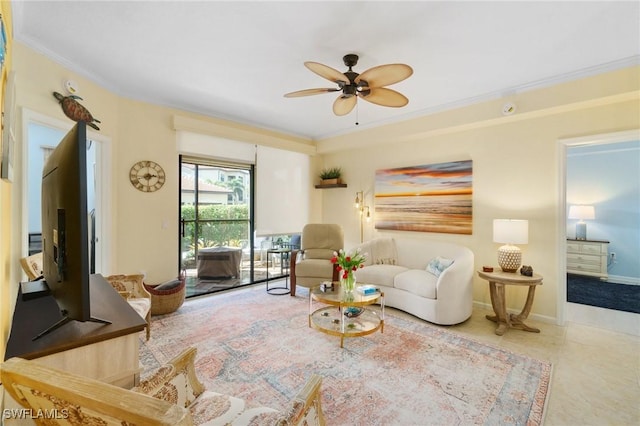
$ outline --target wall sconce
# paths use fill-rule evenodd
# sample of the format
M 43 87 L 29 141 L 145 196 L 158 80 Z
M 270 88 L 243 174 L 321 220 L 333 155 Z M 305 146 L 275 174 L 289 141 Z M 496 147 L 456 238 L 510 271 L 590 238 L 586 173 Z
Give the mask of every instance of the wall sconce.
M 520 248 L 512 244 L 528 244 L 528 220 L 500 219 L 494 219 L 493 224 L 493 242 L 505 244 L 498 249 L 498 264 L 504 272 L 516 272 L 521 265 L 522 255 Z
M 586 222 L 583 221 L 586 219 L 591 220 L 595 219 L 595 213 L 594 206 L 588 205 L 574 205 L 570 206 L 568 219 L 577 219 L 580 221 L 576 223 L 576 240 L 586 240 Z
M 356 195 L 354 206 L 359 213 L 360 219 L 360 240 L 361 244 L 363 241 L 364 225 L 365 219 L 367 223 L 371 221 L 371 214 L 369 206 L 364 205 L 364 196 L 363 191 L 358 191 Z

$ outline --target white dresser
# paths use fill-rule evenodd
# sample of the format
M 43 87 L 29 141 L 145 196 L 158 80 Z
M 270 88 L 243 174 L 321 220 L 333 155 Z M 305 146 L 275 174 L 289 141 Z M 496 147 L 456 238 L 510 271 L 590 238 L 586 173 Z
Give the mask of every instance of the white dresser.
M 607 265 L 608 261 L 608 247 L 609 241 L 589 240 L 581 240 L 567 239 L 567 273 L 599 277 L 602 279 L 608 279 Z

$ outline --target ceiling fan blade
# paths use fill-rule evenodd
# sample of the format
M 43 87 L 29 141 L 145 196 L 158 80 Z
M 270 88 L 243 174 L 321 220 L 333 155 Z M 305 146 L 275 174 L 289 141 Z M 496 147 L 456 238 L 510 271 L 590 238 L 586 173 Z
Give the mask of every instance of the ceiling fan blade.
M 408 104 L 409 100 L 405 96 L 398 92 L 394 90 L 386 88 L 375 88 L 370 90 L 370 93 L 366 95 L 361 94 L 360 97 L 369 102 L 383 106 L 392 107 L 402 107 Z
M 335 115 L 342 116 L 347 114 L 352 111 L 355 106 L 357 102 L 357 96 L 351 95 L 353 96 L 341 96 L 337 98 L 334 102 L 333 107 L 333 111 Z
M 309 62 L 304 62 L 304 65 L 313 72 L 322 77 L 326 79 L 335 83 L 341 82 L 344 84 L 350 84 L 349 78 L 341 72 L 323 64 L 315 62 L 311 62 L 307 61 Z
M 388 64 L 374 67 L 367 70 L 362 73 L 355 79 L 355 83 L 358 83 L 363 80 L 367 82 L 370 88 L 377 88 L 397 83 L 407 78 L 413 74 L 413 71 L 411 67 L 405 64 Z
M 283 96 L 289 98 L 296 97 L 300 97 L 313 95 L 326 93 L 331 92 L 339 91 L 341 89 L 335 88 L 316 88 L 312 89 L 307 89 L 288 93 Z

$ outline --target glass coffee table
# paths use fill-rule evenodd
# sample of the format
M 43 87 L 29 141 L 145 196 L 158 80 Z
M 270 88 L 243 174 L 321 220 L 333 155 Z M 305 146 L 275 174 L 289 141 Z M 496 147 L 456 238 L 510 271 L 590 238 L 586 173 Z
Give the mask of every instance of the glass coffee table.
M 333 288 L 316 287 L 309 290 L 309 327 L 315 328 L 324 333 L 340 337 L 340 347 L 343 348 L 344 337 L 358 337 L 371 334 L 379 329 L 383 334 L 384 326 L 384 293 L 378 290 L 374 293 L 363 295 L 356 289 L 353 293 L 353 300 L 345 300 L 345 294 L 338 282 L 333 282 Z M 370 305 L 380 303 L 380 309 L 373 309 Z M 314 301 L 324 305 L 319 307 L 314 306 Z

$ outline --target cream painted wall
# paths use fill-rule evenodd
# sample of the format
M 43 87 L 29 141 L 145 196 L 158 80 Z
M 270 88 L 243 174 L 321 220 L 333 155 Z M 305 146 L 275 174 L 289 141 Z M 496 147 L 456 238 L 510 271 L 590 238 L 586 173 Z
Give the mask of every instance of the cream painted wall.
M 118 271 L 124 273 L 145 272 L 148 282 L 161 282 L 175 277 L 178 269 L 178 154 L 176 150 L 175 132 L 171 128 L 172 111 L 165 108 L 123 99 L 119 104 L 120 120 L 120 148 L 115 158 L 114 185 L 118 190 L 118 197 L 116 213 L 118 225 L 114 238 L 117 243 L 118 251 L 115 256 Z M 129 182 L 129 170 L 134 163 L 141 160 L 152 160 L 162 165 L 167 177 L 166 182 L 162 189 L 154 193 L 143 193 L 135 189 Z
M 529 219 L 529 243 L 522 246 L 523 262 L 544 276 L 544 285 L 537 290 L 532 312 L 540 318 L 555 319 L 558 293 L 559 259 L 563 254 L 557 246 L 559 223 L 563 218 L 559 217 L 558 139 L 572 136 L 604 133 L 640 127 L 639 67 L 558 87 L 556 99 L 549 95 L 550 89 L 521 94 L 516 104 L 525 106 L 521 117 L 502 117 L 498 109 L 505 101 L 494 101 L 438 114 L 438 120 L 431 117 L 413 120 L 404 131 L 402 125 L 392 125 L 394 132 L 384 128 L 318 142 L 318 151 L 324 153 L 324 166 L 341 166 L 344 171 L 344 179 L 350 188 L 323 192 L 323 221 L 343 224 L 345 232 L 346 247 L 359 243 L 359 220 L 353 205 L 356 190 L 364 190 L 366 203 L 373 207 L 375 169 L 473 159 L 473 235 L 468 236 L 431 233 L 376 231 L 372 223 L 365 227 L 365 239 L 383 236 L 449 241 L 468 246 L 475 254 L 476 270 L 483 265 L 497 265 L 496 254 L 499 245 L 492 242 L 492 219 L 497 218 Z M 521 310 L 527 290 L 509 287 L 507 291 L 508 308 Z M 488 283 L 475 277 L 474 301 L 490 305 Z M 335 146 L 352 146 L 351 150 L 337 150 Z M 424 135 L 418 138 L 412 131 L 418 131 Z

